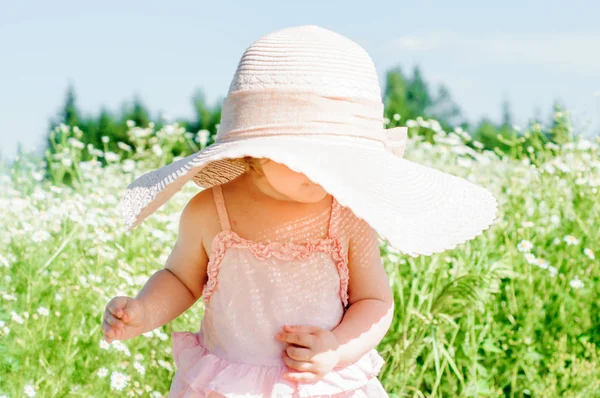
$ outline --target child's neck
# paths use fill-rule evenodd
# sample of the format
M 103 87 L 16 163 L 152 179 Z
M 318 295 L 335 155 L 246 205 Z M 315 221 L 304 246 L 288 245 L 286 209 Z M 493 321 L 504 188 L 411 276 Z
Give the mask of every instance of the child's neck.
M 279 192 L 271 185 L 266 177 L 260 175 L 252 170 L 250 170 L 241 176 L 241 181 L 250 192 L 254 195 L 259 196 L 267 196 L 268 198 L 280 201 L 295 202 L 295 201 L 284 195 Z

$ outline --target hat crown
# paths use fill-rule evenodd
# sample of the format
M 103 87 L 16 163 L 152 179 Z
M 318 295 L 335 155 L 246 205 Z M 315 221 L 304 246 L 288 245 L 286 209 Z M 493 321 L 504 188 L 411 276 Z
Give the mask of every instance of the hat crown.
M 374 62 L 363 47 L 346 37 L 330 30 L 312 25 L 286 28 L 269 33 L 252 43 L 246 50 L 241 58 L 228 92 L 268 89 L 294 89 L 308 91 L 325 96 L 359 98 L 370 101 L 381 102 L 381 91 Z

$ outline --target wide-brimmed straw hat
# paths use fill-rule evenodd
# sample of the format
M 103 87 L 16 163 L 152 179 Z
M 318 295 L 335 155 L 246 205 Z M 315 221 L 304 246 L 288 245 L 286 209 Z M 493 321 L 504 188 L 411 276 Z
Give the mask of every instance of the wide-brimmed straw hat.
M 338 203 L 349 208 L 372 227 L 395 248 L 411 256 L 432 254 L 450 249 L 479 235 L 491 225 L 497 214 L 497 201 L 489 191 L 462 178 L 402 158 L 406 142 L 406 128 L 384 129 L 380 84 L 373 61 L 364 49 L 352 40 L 330 30 L 311 25 L 287 28 L 267 34 L 250 45 L 243 54 L 223 103 L 222 116 L 215 143 L 196 153 L 138 177 L 128 187 L 120 204 L 128 230 L 132 229 L 162 205 L 190 179 L 203 189 L 228 182 L 247 171 L 242 157 L 268 158 L 304 174 L 335 197 Z

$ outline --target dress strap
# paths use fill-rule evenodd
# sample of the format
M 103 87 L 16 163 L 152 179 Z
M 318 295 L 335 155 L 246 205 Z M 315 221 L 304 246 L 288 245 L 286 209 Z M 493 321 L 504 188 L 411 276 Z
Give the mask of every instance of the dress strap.
M 213 195 L 219 218 L 222 230 L 231 230 L 226 208 L 224 199 L 221 185 L 215 185 L 212 189 Z
M 330 237 L 334 236 L 335 232 L 338 222 L 339 205 L 336 199 L 332 195 L 332 200 L 331 207 L 330 216 L 327 235 Z

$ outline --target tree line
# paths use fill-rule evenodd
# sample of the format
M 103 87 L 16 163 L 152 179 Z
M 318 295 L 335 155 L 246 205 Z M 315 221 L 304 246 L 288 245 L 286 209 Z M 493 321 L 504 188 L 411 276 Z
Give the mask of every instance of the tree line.
M 504 152 L 514 151 L 510 144 L 519 133 L 512 126 L 513 119 L 508 102 L 503 102 L 503 116 L 499 124 L 485 118 L 472 126 L 466 121 L 459 106 L 453 99 L 447 87 L 442 84 L 432 90 L 431 85 L 426 82 L 419 68 L 415 67 L 408 75 L 401 68 L 397 67 L 386 72 L 383 90 L 384 113 L 390 127 L 405 125 L 407 120 L 428 119 L 435 119 L 445 131 L 452 131 L 456 126 L 468 132 L 472 138 L 482 148 Z M 128 131 L 132 122 L 139 127 L 146 127 L 152 123 L 158 131 L 167 121 L 160 117 L 153 116 L 139 96 L 135 96 L 117 112 L 111 112 L 103 107 L 98 114 L 83 115 L 77 104 L 75 88 L 70 84 L 63 104 L 56 117 L 50 120 L 50 131 L 61 124 L 76 126 L 84 133 L 81 141 L 85 144 L 91 144 L 97 148 L 103 148 L 102 137 L 109 137 L 109 142 L 113 145 L 118 142 L 129 144 Z M 201 130 L 207 130 L 209 134 L 209 145 L 214 138 L 221 116 L 221 101 L 209 105 L 202 91 L 198 90 L 191 100 L 194 112 L 191 119 L 180 118 L 174 121 L 191 133 L 196 133 Z M 49 134 L 46 140 L 47 152 L 52 153 L 53 147 Z M 550 133 L 542 133 L 545 139 L 552 142 L 555 137 Z M 184 146 L 177 150 L 182 153 L 188 152 Z M 559 109 L 559 105 L 555 105 L 555 110 Z M 526 144 L 527 139 L 521 140 Z

